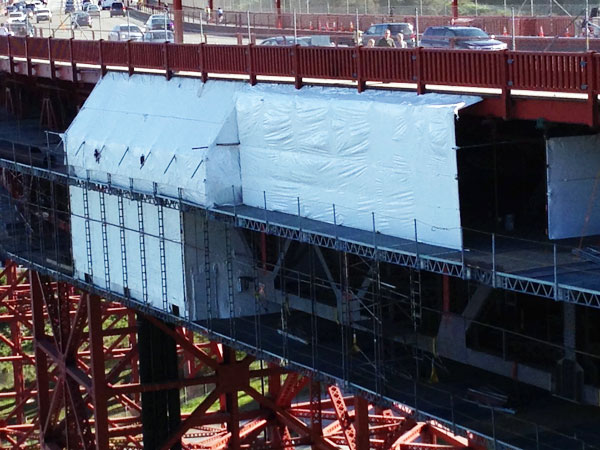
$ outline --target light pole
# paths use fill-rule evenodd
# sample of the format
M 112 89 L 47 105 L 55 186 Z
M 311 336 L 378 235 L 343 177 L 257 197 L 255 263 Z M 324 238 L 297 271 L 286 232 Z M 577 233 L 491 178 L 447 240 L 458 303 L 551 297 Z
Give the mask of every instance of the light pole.
M 165 5 L 164 22 L 164 31 L 165 41 L 167 41 L 167 37 L 168 19 L 168 5 Z

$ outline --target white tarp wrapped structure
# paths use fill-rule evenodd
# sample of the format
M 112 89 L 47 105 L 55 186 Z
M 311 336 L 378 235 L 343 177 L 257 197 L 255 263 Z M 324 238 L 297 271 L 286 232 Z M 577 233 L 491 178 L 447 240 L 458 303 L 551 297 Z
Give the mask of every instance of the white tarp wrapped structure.
M 150 75 L 135 75 L 130 78 L 127 74 L 110 72 L 96 86 L 66 133 L 65 146 L 69 165 L 73 166 L 77 177 L 106 182 L 109 173 L 113 185 L 129 188 L 131 178 L 137 189 L 153 193 L 152 183 L 156 181 L 159 192 L 176 198 L 181 187 L 184 199 L 203 205 L 233 202 L 233 185 L 238 199 L 240 183 L 238 145 L 238 138 L 235 110 L 235 92 L 244 88 L 244 83 L 220 82 L 202 83 L 199 79 L 179 78 L 168 81 L 161 77 Z
M 291 86 L 267 85 L 252 87 L 244 82 L 211 81 L 183 78 L 167 80 L 159 76 L 110 73 L 98 83 L 65 135 L 66 156 L 75 176 L 118 186 L 187 200 L 202 206 L 243 202 L 248 205 L 267 209 L 297 214 L 299 198 L 302 216 L 333 223 L 332 205 L 336 206 L 336 223 L 371 231 L 374 218 L 377 232 L 414 240 L 416 222 L 418 241 L 454 248 L 462 247 L 454 127 L 455 115 L 460 108 L 479 101 L 477 97 L 436 94 L 419 95 L 399 92 L 370 92 L 359 94 L 351 89 L 313 87 L 296 90 Z M 121 293 L 127 287 L 131 296 L 162 308 L 165 301 L 182 309 L 185 290 L 181 229 L 180 212 L 163 208 L 164 231 L 159 229 L 159 205 L 139 204 L 123 199 L 122 211 L 116 196 L 105 194 L 105 211 L 103 215 L 98 191 L 88 191 L 87 202 L 81 188 L 71 188 L 73 252 L 76 276 L 83 280 L 91 276 L 95 284 Z M 126 225 L 121 233 L 119 214 Z M 146 270 L 148 285 L 141 283 Z M 166 272 L 166 292 L 162 276 Z
M 164 229 L 160 231 L 158 206 L 141 202 L 141 214 L 143 226 L 143 243 L 141 243 L 139 229 L 140 225 L 138 203 L 127 199 L 123 199 L 123 210 L 124 230 L 120 228 L 118 196 L 104 194 L 105 212 L 105 222 L 102 217 L 100 193 L 96 191 L 88 191 L 88 200 L 89 216 L 85 215 L 83 189 L 71 186 L 70 191 L 71 215 L 71 225 L 73 236 L 73 257 L 75 264 L 75 278 L 85 280 L 85 274 L 91 276 L 94 284 L 114 292 L 127 295 L 123 287 L 129 288 L 129 296 L 140 301 L 145 301 L 158 308 L 163 309 L 163 288 L 168 311 L 173 312 L 172 305 L 178 306 L 180 313 L 184 313 L 184 279 L 182 267 L 182 249 L 179 211 L 167 208 L 162 209 Z M 90 256 L 85 239 L 86 218 L 90 227 Z M 164 248 L 164 266 L 160 258 L 161 244 Z M 166 283 L 163 287 L 162 277 L 163 272 L 166 277 Z M 107 239 L 105 246 L 102 238 L 105 231 Z M 147 279 L 146 290 L 143 285 L 143 278 Z M 91 266 L 87 260 L 91 255 Z M 103 222 L 107 225 L 103 231 Z M 105 254 L 108 266 L 105 266 Z M 146 272 L 145 278 L 141 271 Z
M 600 172 L 600 134 L 595 135 L 551 138 L 546 141 L 547 167 L 548 227 L 549 239 L 560 239 L 600 234 L 600 194 L 599 190 Z
M 132 182 L 135 189 L 153 193 L 155 186 L 158 193 L 177 198 L 181 191 L 183 199 L 210 206 L 216 203 L 228 203 L 241 200 L 237 125 L 235 111 L 235 92 L 244 88 L 244 83 L 218 82 L 204 83 L 196 79 L 179 78 L 168 81 L 158 76 L 109 73 L 96 86 L 65 135 L 67 158 L 76 176 L 107 183 L 109 173 L 111 185 L 129 188 Z M 159 231 L 158 205 L 143 204 L 140 217 L 137 203 L 123 199 L 125 231 L 121 240 L 118 201 L 116 196 L 105 194 L 105 217 L 107 245 L 103 241 L 102 216 L 98 192 L 88 191 L 88 213 L 86 217 L 83 190 L 72 187 L 70 191 L 72 218 L 72 239 L 75 273 L 79 280 L 91 276 L 94 284 L 123 294 L 126 286 L 131 297 L 162 309 L 165 301 L 170 313 L 174 304 L 184 313 L 184 271 L 182 266 L 181 223 L 179 211 L 163 208 L 164 231 Z M 86 219 L 90 226 L 89 243 L 85 234 Z M 162 277 L 166 273 L 166 296 Z M 161 244 L 164 249 L 164 258 L 161 263 Z M 88 247 L 91 254 L 91 267 L 89 263 Z
M 260 207 L 275 210 L 297 215 L 299 202 L 302 216 L 333 223 L 333 204 L 336 211 L 336 223 L 355 228 L 372 231 L 374 217 L 376 230 L 381 233 L 415 240 L 415 221 L 419 241 L 457 249 L 462 247 L 455 141 L 455 115 L 460 108 L 478 101 L 476 97 L 435 94 L 417 96 L 412 93 L 372 91 L 360 94 L 350 89 L 316 87 L 297 90 L 290 86 L 263 86 L 238 92 L 237 109 L 244 204 Z

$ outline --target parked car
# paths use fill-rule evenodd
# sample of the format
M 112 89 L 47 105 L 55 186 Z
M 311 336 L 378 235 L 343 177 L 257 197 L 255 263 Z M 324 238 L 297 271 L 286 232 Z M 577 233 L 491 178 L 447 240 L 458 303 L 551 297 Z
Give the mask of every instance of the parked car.
M 78 11 L 71 15 L 71 27 L 73 28 L 88 27 L 92 28 L 92 19 L 90 15 L 86 12 L 82 11 Z
M 171 42 L 171 43 L 175 41 L 174 37 L 174 33 L 172 31 L 156 30 L 151 30 L 145 32 L 143 36 L 143 41 L 146 42 Z
M 7 21 L 8 24 L 17 23 L 22 23 L 26 22 L 27 18 L 26 14 L 20 11 L 16 11 L 9 13 Z
M 46 8 L 40 8 L 35 12 L 36 23 L 38 23 L 42 21 L 52 21 L 52 14 L 50 10 Z
M 28 22 L 14 22 L 7 25 L 9 36 L 24 37 L 28 36 L 33 38 L 35 34 L 35 30 L 32 25 Z
M 481 50 L 502 50 L 507 49 L 507 44 L 495 39 L 482 30 L 475 27 L 453 26 L 436 26 L 434 27 L 428 27 L 422 35 L 421 44 L 422 47 L 439 48 L 476 49 Z
M 119 16 L 125 16 L 125 9 L 123 3 L 119 2 L 113 2 L 110 7 L 110 17 Z
M 389 29 L 391 33 L 391 38 L 395 40 L 398 33 L 402 33 L 404 40 L 406 43 L 408 48 L 416 47 L 416 35 L 412 24 L 400 22 L 398 23 L 383 23 L 371 25 L 362 35 L 362 41 L 365 45 L 370 39 L 374 39 L 376 42 L 384 36 L 386 30 Z
M 73 0 L 68 0 L 65 2 L 65 6 L 64 13 L 67 14 L 68 14 L 75 11 L 75 7 L 74 2 Z
M 278 36 L 265 39 L 259 45 L 272 46 L 290 46 L 295 44 L 295 39 L 294 36 Z M 305 46 L 310 46 L 310 36 L 308 39 L 305 37 L 298 37 L 297 40 L 298 45 Z
M 116 41 L 138 40 L 142 40 L 143 36 L 142 31 L 139 26 L 135 25 L 120 24 L 115 26 L 109 34 L 109 40 Z
M 174 24 L 169 18 L 162 14 L 156 14 L 151 16 L 150 16 L 146 23 L 145 22 L 144 28 L 146 31 L 155 30 L 165 30 L 165 22 L 166 24 L 166 29 L 172 31 L 174 30 Z
M 99 6 L 95 4 L 88 2 L 89 3 L 85 3 L 83 7 L 83 11 L 87 12 L 90 16 L 100 16 L 100 12 L 101 10 Z
M 34 13 L 36 6 L 34 3 L 26 3 L 24 12 L 31 18 L 34 16 Z

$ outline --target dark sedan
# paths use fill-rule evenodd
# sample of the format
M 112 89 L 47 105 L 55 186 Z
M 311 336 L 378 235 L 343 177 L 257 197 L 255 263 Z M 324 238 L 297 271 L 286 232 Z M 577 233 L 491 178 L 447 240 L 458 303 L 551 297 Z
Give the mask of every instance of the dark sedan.
M 475 27 L 453 26 L 437 26 L 433 27 L 428 27 L 423 34 L 420 44 L 422 47 L 437 48 L 447 48 L 487 50 L 503 50 L 507 48 L 507 44 L 491 37 L 487 33 L 480 29 Z
M 92 19 L 90 15 L 86 12 L 76 12 L 71 15 L 71 24 L 72 28 L 88 27 L 92 28 Z

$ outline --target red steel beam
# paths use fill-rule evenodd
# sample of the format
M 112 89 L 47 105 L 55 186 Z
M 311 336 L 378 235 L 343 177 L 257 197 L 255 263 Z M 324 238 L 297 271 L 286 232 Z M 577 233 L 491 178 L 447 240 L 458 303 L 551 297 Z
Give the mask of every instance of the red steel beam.
M 135 409 L 140 407 L 131 398 L 144 390 L 159 390 L 183 387 L 199 383 L 216 385 L 193 413 L 184 416 L 184 420 L 162 446 L 165 450 L 179 442 L 186 448 L 290 449 L 297 445 L 311 444 L 315 450 L 332 450 L 341 444 L 357 450 L 373 448 L 388 450 L 407 448 L 418 449 L 481 448 L 435 423 L 415 422 L 409 408 L 369 412 L 373 409 L 366 400 L 359 397 L 344 398 L 338 387 L 328 386 L 329 399 L 321 399 L 321 389 L 318 383 L 296 373 L 289 373 L 282 386 L 280 380 L 283 370 L 275 364 L 261 369 L 250 369 L 253 358 L 248 356 L 238 361 L 235 350 L 202 343 L 197 344 L 193 333 L 186 330 L 171 331 L 179 346 L 179 354 L 186 365 L 193 358 L 194 363 L 187 372 L 199 370 L 195 361 L 211 363 L 203 366 L 203 375 L 166 384 L 142 385 L 137 382 L 118 382 L 117 378 L 127 366 L 137 360 L 134 347 L 115 353 L 121 346 L 132 344 L 120 337 L 134 333 L 131 327 L 114 328 L 118 322 L 108 311 L 112 309 L 97 297 L 84 293 L 79 301 L 64 285 L 48 283 L 31 272 L 31 317 L 37 362 L 36 370 L 47 369 L 37 379 L 43 447 L 65 446 L 65 438 L 84 442 L 87 447 L 106 448 L 111 445 L 111 439 L 119 439 L 136 447 L 141 427 L 138 417 L 109 417 L 108 412 L 109 398 Z M 240 412 L 237 400 L 240 392 L 244 392 L 259 404 L 256 410 Z M 252 378 L 268 380 L 269 389 L 267 395 L 263 395 L 250 386 Z M 292 402 L 309 382 L 310 386 L 310 401 Z M 226 399 L 219 412 L 207 412 L 222 396 Z M 33 425 L 12 428 L 15 434 L 33 432 Z M 131 312 L 112 308 L 114 314 L 131 319 Z M 46 336 L 46 319 L 57 336 Z M 108 357 L 115 361 L 113 370 L 106 372 Z M 16 434 L 9 439 L 18 444 L 26 439 Z M 43 388 L 45 382 L 48 387 L 56 376 L 54 389 Z M 323 428 L 323 419 L 331 423 Z M 217 355 L 215 360 L 206 349 Z M 24 395 L 33 395 L 31 388 Z M 44 304 L 49 312 L 44 315 Z M 446 444 L 435 444 L 438 439 Z
M 101 450 L 109 447 L 108 402 L 109 395 L 105 375 L 105 367 L 102 324 L 100 319 L 101 313 L 100 302 L 100 298 L 89 294 L 85 294 L 83 301 L 87 302 L 89 337 L 90 338 L 92 393 L 92 398 L 94 409 L 96 444 L 96 449 Z

